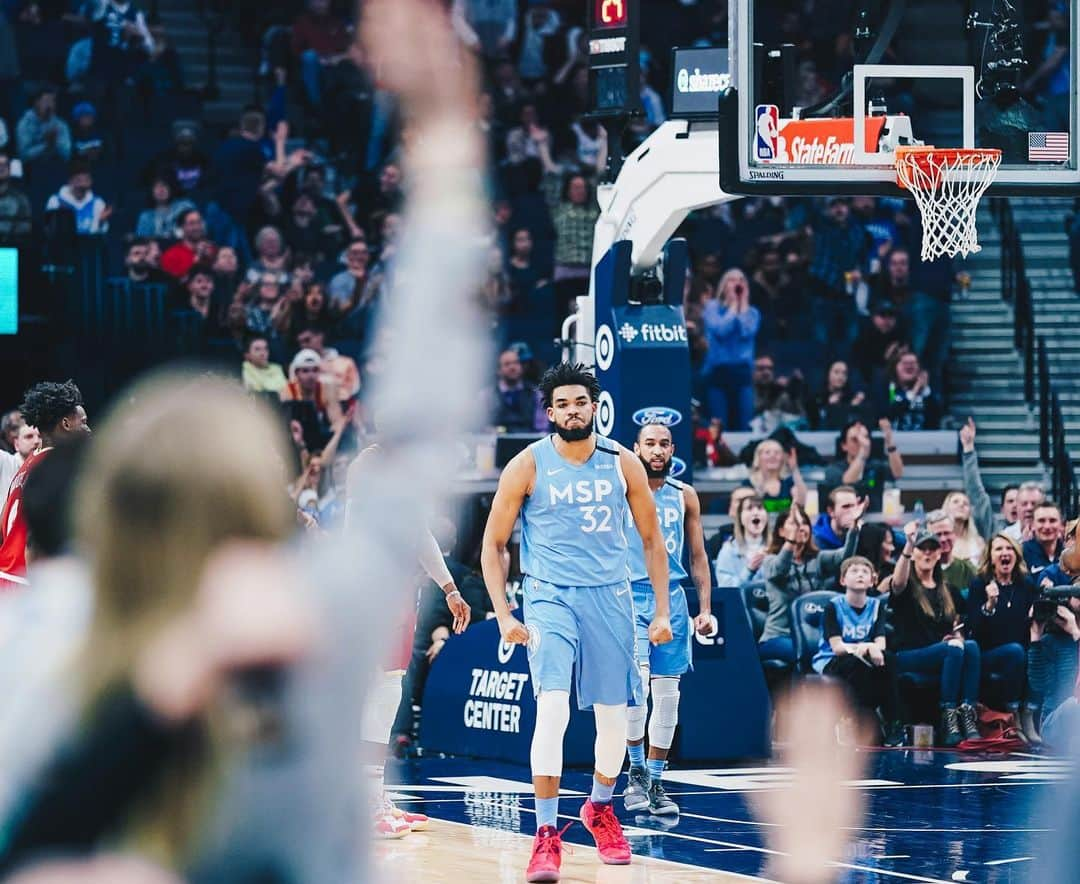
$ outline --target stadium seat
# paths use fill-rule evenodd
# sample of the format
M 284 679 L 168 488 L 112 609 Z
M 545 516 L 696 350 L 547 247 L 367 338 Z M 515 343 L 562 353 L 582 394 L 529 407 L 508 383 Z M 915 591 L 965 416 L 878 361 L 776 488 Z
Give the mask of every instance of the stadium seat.
M 816 675 L 811 668 L 812 658 L 819 648 L 824 607 L 837 594 L 829 591 L 813 591 L 797 597 L 791 604 L 790 610 L 793 636 L 796 658 L 796 672 L 803 674 Z
M 759 640 L 763 630 L 768 610 L 768 600 L 763 584 L 746 584 L 740 591 L 755 642 Z M 792 670 L 791 664 L 783 660 L 774 658 L 762 658 L 761 663 L 769 690 L 788 678 Z

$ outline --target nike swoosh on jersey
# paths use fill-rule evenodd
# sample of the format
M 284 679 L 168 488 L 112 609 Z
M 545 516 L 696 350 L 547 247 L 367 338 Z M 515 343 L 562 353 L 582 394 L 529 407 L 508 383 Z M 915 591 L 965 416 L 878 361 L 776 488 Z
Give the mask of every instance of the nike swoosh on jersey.
M 553 470 L 547 470 L 547 475 L 552 476 L 562 472 L 565 468 L 560 468 Z

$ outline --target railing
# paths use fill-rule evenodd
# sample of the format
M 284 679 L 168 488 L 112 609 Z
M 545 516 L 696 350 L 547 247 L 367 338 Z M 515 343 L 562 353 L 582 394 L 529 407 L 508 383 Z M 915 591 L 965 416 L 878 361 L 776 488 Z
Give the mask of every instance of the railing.
M 1037 335 L 1033 300 L 1030 283 L 1027 276 L 1021 237 L 1016 225 L 1011 206 L 1006 198 L 992 198 L 990 207 L 1001 232 L 1002 273 L 1001 280 L 1002 297 L 1014 308 L 1014 344 L 1023 362 L 1024 397 L 1027 404 L 1038 411 L 1040 460 L 1050 469 L 1052 495 L 1069 517 L 1080 515 L 1080 487 L 1077 480 L 1077 471 L 1066 443 L 1066 427 L 1044 340 Z

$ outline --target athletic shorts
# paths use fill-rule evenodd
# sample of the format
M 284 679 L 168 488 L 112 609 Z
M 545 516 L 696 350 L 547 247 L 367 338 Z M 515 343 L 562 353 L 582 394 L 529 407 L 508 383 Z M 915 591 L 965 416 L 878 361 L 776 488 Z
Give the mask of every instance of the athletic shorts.
M 528 656 L 534 696 L 546 691 L 569 691 L 572 683 L 576 690 L 579 709 L 588 710 L 594 705 L 638 705 L 641 701 L 641 687 L 635 657 L 634 608 L 629 582 L 600 586 L 557 586 L 527 576 L 524 581 L 524 622 L 529 633 Z
M 670 588 L 670 619 L 673 637 L 672 641 L 655 647 L 649 640 L 648 629 L 655 612 L 655 597 L 651 584 L 647 582 L 636 582 L 631 585 L 636 615 L 636 638 L 637 658 L 639 665 L 649 664 L 651 675 L 672 677 L 681 675 L 691 668 L 691 646 L 693 638 L 685 593 L 681 584 Z

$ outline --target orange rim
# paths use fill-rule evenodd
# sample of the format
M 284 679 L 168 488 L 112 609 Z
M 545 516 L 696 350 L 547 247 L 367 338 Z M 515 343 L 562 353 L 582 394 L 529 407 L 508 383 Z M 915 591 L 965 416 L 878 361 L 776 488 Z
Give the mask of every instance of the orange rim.
M 925 173 L 933 177 L 941 169 L 930 167 L 929 158 L 932 154 L 939 158 L 951 168 L 964 164 L 969 165 L 988 159 L 993 160 L 995 165 L 1000 162 L 1001 150 L 993 148 L 938 148 L 928 145 L 899 147 L 894 151 L 895 165 L 899 169 L 904 163 L 914 163 Z M 902 188 L 907 188 L 898 171 L 897 184 Z

